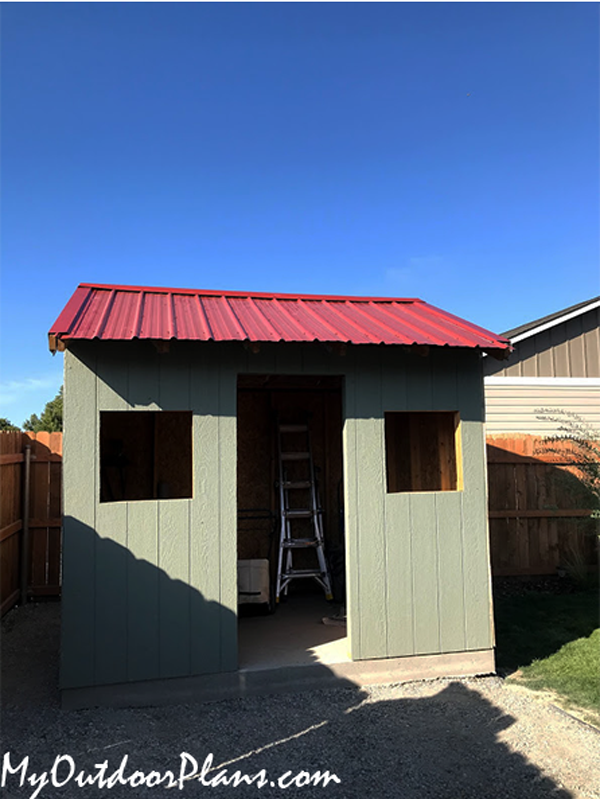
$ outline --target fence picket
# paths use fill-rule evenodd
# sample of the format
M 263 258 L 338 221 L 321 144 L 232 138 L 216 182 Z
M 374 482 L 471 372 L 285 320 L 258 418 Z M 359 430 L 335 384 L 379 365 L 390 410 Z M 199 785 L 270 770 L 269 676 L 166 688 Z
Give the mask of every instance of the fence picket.
M 32 453 L 31 464 L 29 513 L 30 519 L 30 536 L 27 571 L 28 577 L 27 595 L 31 597 L 40 596 L 58 596 L 60 592 L 61 527 L 55 524 L 61 524 L 62 442 L 62 433 L 26 433 L 18 432 L 0 432 L 0 611 L 2 615 L 19 601 L 21 585 L 20 569 L 23 540 L 22 498 L 24 461 L 23 454 L 26 444 L 30 444 Z
M 574 466 L 574 455 L 569 441 L 559 446 L 559 453 L 544 452 L 543 440 L 538 437 L 518 434 L 511 437 L 504 435 L 487 437 L 490 530 L 492 569 L 493 576 L 539 575 L 554 574 L 559 566 L 567 566 L 577 555 L 585 560 L 588 569 L 597 568 L 597 550 L 594 536 L 586 533 L 593 533 L 595 521 L 589 519 L 594 498 L 583 489 Z

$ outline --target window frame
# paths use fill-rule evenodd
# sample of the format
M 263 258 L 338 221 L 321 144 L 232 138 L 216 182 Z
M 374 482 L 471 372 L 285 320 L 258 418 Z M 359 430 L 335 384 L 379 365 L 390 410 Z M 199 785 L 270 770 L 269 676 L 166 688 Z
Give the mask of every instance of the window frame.
M 103 505 L 127 502 L 152 502 L 194 499 L 194 457 L 193 412 L 189 410 L 164 410 L 154 409 L 100 410 L 98 416 L 98 477 L 97 502 Z M 159 478 L 168 470 L 168 459 L 175 457 L 174 451 L 165 446 L 157 451 L 157 444 L 163 436 L 169 438 L 168 431 L 158 419 L 171 420 L 175 415 L 187 417 L 180 433 L 181 441 L 190 439 L 181 458 L 177 457 L 181 470 L 179 476 L 181 489 L 172 497 L 164 490 L 168 482 Z M 149 473 L 140 477 L 139 464 L 129 462 L 130 473 L 125 475 L 122 470 L 115 478 L 115 470 L 119 468 L 118 458 L 123 457 L 125 463 L 120 469 L 127 469 L 127 458 L 131 451 L 133 433 L 129 437 L 119 438 L 119 425 L 115 424 L 109 431 L 105 425 L 109 418 L 119 416 L 121 428 L 134 424 L 134 414 L 137 423 L 141 421 L 141 415 L 145 415 L 144 423 L 151 419 L 151 441 L 144 439 L 141 458 L 145 463 Z M 133 472 L 142 485 L 150 473 L 151 492 L 130 491 L 126 481 L 131 478 Z M 121 440 L 124 445 L 118 454 L 115 444 Z M 115 497 L 119 484 L 125 496 Z M 141 424 L 141 433 L 148 434 L 144 429 L 145 424 Z M 109 478 L 109 469 L 113 471 Z M 118 462 L 109 463 L 110 459 Z M 115 493 L 115 479 L 117 488 Z
M 384 444 L 385 484 L 386 494 L 442 494 L 462 492 L 464 488 L 464 481 L 462 447 L 462 427 L 459 410 L 390 410 L 384 412 Z M 443 430 L 441 420 L 437 427 L 436 434 L 438 447 L 436 451 L 436 467 L 439 471 L 440 479 L 437 487 L 422 487 L 422 476 L 424 472 L 421 462 L 426 451 L 422 447 L 423 423 L 427 416 L 452 417 L 452 429 Z M 408 443 L 401 443 L 398 438 L 402 426 L 408 430 Z M 444 469 L 443 444 L 447 447 L 452 441 L 452 446 L 446 459 L 449 468 Z M 416 453 L 411 441 L 411 435 L 415 435 L 418 440 Z M 420 423 L 421 429 L 417 434 L 413 433 Z M 417 484 L 416 488 L 408 487 L 409 482 L 412 485 Z M 407 459 L 407 450 L 411 453 Z M 453 458 L 450 463 L 447 458 Z

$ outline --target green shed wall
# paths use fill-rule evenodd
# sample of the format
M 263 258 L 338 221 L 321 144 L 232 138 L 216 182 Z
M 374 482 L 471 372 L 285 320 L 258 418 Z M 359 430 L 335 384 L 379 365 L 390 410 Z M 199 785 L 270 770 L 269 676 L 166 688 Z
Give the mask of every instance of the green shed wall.
M 483 396 L 479 356 L 470 351 L 432 350 L 429 356 L 399 355 L 384 347 L 367 354 L 354 350 L 346 381 L 346 416 L 344 428 L 344 454 L 349 629 L 353 659 L 382 658 L 488 649 L 493 646 L 487 518 L 487 496 Z M 460 411 L 464 491 L 386 493 L 384 411 L 455 410 Z
M 252 355 L 239 343 L 171 343 L 169 354 L 158 354 L 149 342 L 79 342 L 65 352 L 64 521 L 63 609 L 61 686 L 71 688 L 236 670 L 237 664 L 236 402 L 238 374 L 341 375 L 345 378 L 343 433 L 349 634 L 352 659 L 362 659 L 489 649 L 492 645 L 481 361 L 477 352 L 434 348 L 426 358 L 391 347 L 348 347 L 345 355 L 329 353 L 323 345 L 271 344 Z M 193 411 L 193 499 L 99 503 L 99 411 L 156 409 Z M 461 418 L 464 490 L 457 492 L 386 494 L 383 412 L 396 410 L 459 410 Z

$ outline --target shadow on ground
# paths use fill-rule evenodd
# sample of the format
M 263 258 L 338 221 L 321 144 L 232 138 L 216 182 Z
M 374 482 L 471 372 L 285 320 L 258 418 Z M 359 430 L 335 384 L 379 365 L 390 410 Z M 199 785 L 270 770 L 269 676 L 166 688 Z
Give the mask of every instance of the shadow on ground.
M 494 595 L 494 609 L 496 633 L 496 665 L 502 671 L 509 671 L 528 665 L 537 659 L 543 659 L 555 653 L 565 644 L 583 637 L 588 637 L 599 625 L 598 590 L 580 590 L 562 594 L 549 591 L 523 590 L 520 594 Z
M 3 702 L 3 749 L 10 751 L 13 765 L 29 754 L 31 770 L 49 769 L 57 753 L 69 753 L 79 769 L 90 769 L 107 759 L 110 773 L 117 769 L 124 755 L 130 756 L 124 774 L 131 775 L 135 770 L 179 773 L 181 752 L 188 752 L 201 764 L 209 753 L 214 754 L 214 765 L 251 775 L 265 768 L 271 780 L 283 774 L 329 770 L 340 778 L 341 783 L 320 787 L 290 787 L 284 792 L 275 787 L 218 787 L 210 790 L 220 796 L 285 796 L 377 797 L 467 799 L 572 797 L 519 754 L 509 749 L 498 737 L 516 721 L 463 682 L 441 682 L 421 696 L 386 700 L 357 688 L 342 688 L 158 708 L 60 710 L 57 692 L 59 604 L 18 607 L 3 620 L 2 696 Z M 72 782 L 59 790 L 48 786 L 39 796 L 94 797 L 105 793 L 94 787 L 79 788 Z M 109 791 L 112 797 L 169 796 L 168 790 L 119 785 Z M 8 776 L 6 797 L 30 796 L 32 790 L 18 787 L 17 778 Z M 185 783 L 183 796 L 198 796 L 207 789 L 194 780 Z

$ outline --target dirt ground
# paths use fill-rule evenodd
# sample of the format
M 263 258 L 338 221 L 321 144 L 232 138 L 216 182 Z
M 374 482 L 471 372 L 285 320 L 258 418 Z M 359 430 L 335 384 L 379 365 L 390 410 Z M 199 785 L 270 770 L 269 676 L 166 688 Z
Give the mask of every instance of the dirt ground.
M 494 678 L 441 680 L 363 689 L 344 688 L 156 708 L 61 711 L 57 686 L 60 606 L 48 602 L 9 611 L 2 624 L 2 741 L 13 768 L 29 755 L 27 776 L 50 769 L 58 755 L 69 754 L 78 771 L 94 775 L 94 765 L 106 761 L 105 778 L 114 774 L 127 756 L 121 775 L 124 782 L 103 790 L 96 784 L 79 787 L 73 778 L 61 787 L 43 785 L 38 797 L 157 797 L 182 795 L 178 787 L 168 789 L 168 776 L 158 787 L 132 786 L 130 778 L 138 770 L 146 780 L 153 771 L 157 780 L 171 770 L 177 783 L 184 752 L 190 754 L 201 767 L 209 753 L 213 756 L 212 769 L 199 781 L 192 759 L 183 763 L 194 778 L 181 781 L 183 796 L 198 796 L 208 791 L 225 796 L 326 796 L 347 798 L 390 797 L 401 799 L 540 799 L 544 797 L 600 799 L 600 732 L 569 716 L 537 695 Z M 225 768 L 225 780 L 237 771 L 252 776 L 265 769 L 264 785 L 209 785 Z M 7 774 L 4 797 L 31 797 L 37 785 L 19 785 L 19 774 Z M 338 776 L 325 787 L 301 784 L 318 770 Z M 56 779 L 68 777 L 69 764 L 63 760 Z

